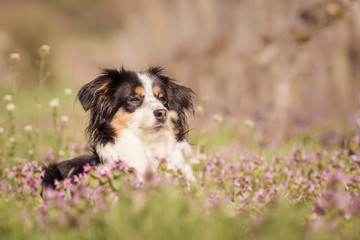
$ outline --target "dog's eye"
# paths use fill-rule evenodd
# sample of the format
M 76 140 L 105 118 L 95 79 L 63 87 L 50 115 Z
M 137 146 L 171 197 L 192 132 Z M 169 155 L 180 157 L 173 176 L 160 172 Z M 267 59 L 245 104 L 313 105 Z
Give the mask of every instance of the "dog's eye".
M 136 97 L 133 97 L 129 99 L 129 103 L 134 104 L 135 105 L 140 103 L 140 99 Z
M 163 104 L 165 105 L 167 102 L 168 101 L 166 97 L 162 96 L 160 96 L 159 99 L 162 103 Z

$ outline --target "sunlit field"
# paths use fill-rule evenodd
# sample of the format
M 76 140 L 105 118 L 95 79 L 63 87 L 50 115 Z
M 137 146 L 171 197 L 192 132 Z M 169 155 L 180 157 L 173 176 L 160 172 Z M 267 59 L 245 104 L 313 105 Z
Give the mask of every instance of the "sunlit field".
M 0 9 L 0 239 L 213 239 L 310 239 L 360 239 L 360 3 L 356 0 L 321 0 L 289 1 L 285 0 L 217 1 L 156 0 L 142 1 L 33 1 L 24 1 L 7 1 Z M 123 65 L 128 70 L 144 70 L 149 66 L 160 65 L 181 84 L 192 88 L 196 93 L 194 113 L 187 113 L 189 128 L 188 140 L 194 153 L 187 160 L 192 166 L 197 181 L 188 183 L 181 171 L 168 170 L 165 159 L 158 159 L 158 171 L 147 171 L 144 181 L 139 181 L 135 170 L 120 160 L 105 170 L 84 166 L 85 174 L 56 183 L 55 191 L 43 189 L 44 166 L 91 153 L 86 130 L 88 117 L 75 97 L 83 84 L 95 78 L 102 67 L 119 68 Z

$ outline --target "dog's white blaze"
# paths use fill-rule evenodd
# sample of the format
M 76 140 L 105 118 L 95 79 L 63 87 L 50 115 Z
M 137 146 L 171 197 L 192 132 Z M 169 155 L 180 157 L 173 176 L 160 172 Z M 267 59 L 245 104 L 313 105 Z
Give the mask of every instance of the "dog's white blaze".
M 160 159 L 166 158 L 168 169 L 181 169 L 187 179 L 193 181 L 195 180 L 192 170 L 185 158 L 189 158 L 192 152 L 189 143 L 185 140 L 178 143 L 174 136 L 170 131 L 170 119 L 165 122 L 166 127 L 158 131 L 152 131 L 151 129 L 156 123 L 156 119 L 153 113 L 156 110 L 165 108 L 159 100 L 153 95 L 153 81 L 146 73 L 137 73 L 145 91 L 144 101 L 140 107 L 133 113 L 133 121 L 129 123 L 128 128 L 124 129 L 119 137 L 115 139 L 115 143 L 108 143 L 105 145 L 100 145 L 96 146 L 97 152 L 103 161 L 109 162 L 121 160 L 127 163 L 130 167 L 134 167 L 137 171 L 140 179 L 143 180 L 144 174 L 148 168 L 156 171 Z
M 138 73 L 138 76 L 142 84 L 145 91 L 145 96 L 143 104 L 144 107 L 149 107 L 154 110 L 159 109 L 164 109 L 164 107 L 160 101 L 154 96 L 153 89 L 153 80 L 146 74 L 142 73 Z

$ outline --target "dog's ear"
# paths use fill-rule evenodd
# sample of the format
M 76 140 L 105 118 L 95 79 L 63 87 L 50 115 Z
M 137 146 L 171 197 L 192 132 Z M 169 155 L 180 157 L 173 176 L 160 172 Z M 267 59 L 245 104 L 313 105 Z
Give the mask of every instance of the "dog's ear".
M 189 111 L 193 113 L 194 112 L 194 108 L 193 101 L 195 94 L 193 90 L 187 87 L 182 86 L 177 84 L 172 81 L 170 81 L 169 106 L 170 110 L 174 110 L 179 113 L 180 112 L 184 112 L 185 110 Z
M 168 104 L 169 110 L 175 111 L 178 115 L 178 119 L 172 120 L 177 133 L 176 134 L 176 138 L 179 142 L 185 139 L 188 131 L 187 117 L 184 111 L 190 111 L 194 115 L 194 108 L 193 99 L 195 94 L 190 88 L 178 85 L 172 81 L 169 81 L 170 90 L 168 94 L 169 100 Z
M 81 104 L 85 111 L 88 111 L 90 108 L 95 106 L 101 102 L 104 98 L 109 90 L 112 83 L 121 81 L 122 77 L 126 76 L 127 71 L 122 67 L 119 72 L 117 69 L 104 69 L 102 73 L 99 77 L 92 81 L 84 85 L 80 90 L 77 96 Z
M 81 104 L 85 111 L 87 111 L 94 106 L 95 106 L 98 101 L 101 100 L 101 96 L 103 96 L 107 93 L 111 79 L 112 78 L 108 78 L 106 75 L 102 75 L 100 76 L 94 80 L 84 85 L 80 90 L 77 96 Z

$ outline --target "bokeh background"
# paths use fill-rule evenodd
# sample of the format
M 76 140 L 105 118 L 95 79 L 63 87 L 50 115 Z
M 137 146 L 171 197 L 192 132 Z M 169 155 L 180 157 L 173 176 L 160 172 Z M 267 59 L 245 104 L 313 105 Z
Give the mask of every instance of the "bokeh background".
M 46 82 L 48 89 L 61 89 L 69 87 L 77 91 L 81 85 L 95 78 L 102 67 L 124 67 L 131 70 L 143 70 L 152 65 L 162 65 L 170 75 L 181 83 L 194 89 L 198 96 L 198 104 L 206 105 L 205 117 L 219 114 L 236 125 L 249 119 L 261 129 L 261 137 L 283 142 L 295 127 L 305 128 L 311 125 L 325 126 L 330 121 L 335 131 L 348 126 L 356 128 L 355 112 L 359 109 L 360 75 L 360 3 L 356 0 L 212 0 L 117 0 L 50 0 L 10 0 L 0 2 L 0 87 L 2 93 L 11 92 L 13 75 L 9 62 L 10 54 L 16 52 L 20 54 L 18 85 L 23 89 L 29 89 L 38 84 L 39 55 L 38 48 L 45 43 L 51 47 L 47 68 L 50 74 Z M 77 108 L 78 116 L 83 115 L 82 110 Z

